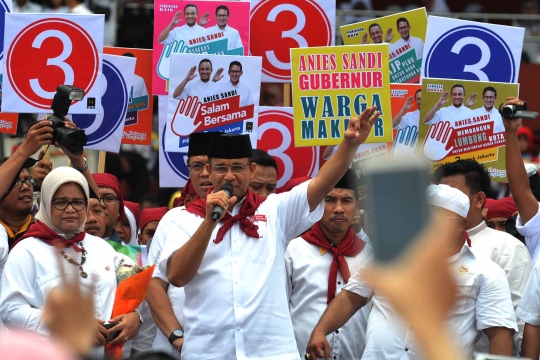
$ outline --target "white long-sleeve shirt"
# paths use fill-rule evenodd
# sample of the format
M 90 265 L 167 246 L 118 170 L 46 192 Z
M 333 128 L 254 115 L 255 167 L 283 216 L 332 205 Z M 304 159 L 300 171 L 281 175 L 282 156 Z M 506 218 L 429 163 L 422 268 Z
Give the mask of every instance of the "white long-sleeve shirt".
M 250 219 L 258 226 L 259 238 L 248 237 L 240 228 L 240 224 L 235 223 L 219 244 L 213 243 L 220 226 L 215 228 L 199 268 L 189 283 L 184 286 L 186 298 L 184 304 L 185 331 L 182 360 L 195 360 L 203 359 L 235 360 L 259 359 L 270 360 L 295 360 L 299 359 L 286 296 L 286 276 L 284 254 L 289 241 L 303 231 L 298 226 L 305 223 L 305 218 L 311 218 L 312 224 L 319 220 L 323 213 L 322 203 L 311 213 L 307 197 L 308 181 L 285 193 L 269 195 Z M 174 238 L 168 239 L 159 261 L 161 273 L 166 273 L 168 257 L 175 251 L 187 243 L 202 223 L 203 217 L 182 210 L 169 229 L 175 233 Z M 243 201 L 233 207 L 232 216 L 238 214 Z

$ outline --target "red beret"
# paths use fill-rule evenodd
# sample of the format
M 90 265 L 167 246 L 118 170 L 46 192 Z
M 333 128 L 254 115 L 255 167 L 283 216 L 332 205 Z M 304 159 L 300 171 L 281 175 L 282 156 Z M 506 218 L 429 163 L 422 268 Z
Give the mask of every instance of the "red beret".
M 503 218 L 507 219 L 511 217 L 517 211 L 518 211 L 514 201 L 513 197 L 506 197 L 496 201 L 488 210 L 486 217 L 486 221 L 487 221 L 493 218 Z
M 137 203 L 132 202 L 128 201 L 125 201 L 124 204 L 131 212 L 135 218 L 137 229 L 138 229 L 140 221 L 140 205 Z
M 116 193 L 116 195 L 119 199 L 119 209 L 120 219 L 123 219 L 125 217 L 124 208 L 124 201 L 122 192 L 120 184 L 117 178 L 113 175 L 106 173 L 97 173 L 92 175 L 98 187 L 103 187 L 111 189 Z
M 484 208 L 487 209 L 488 209 L 495 204 L 496 200 L 491 198 L 486 198 L 486 200 L 484 204 Z
M 147 224 L 153 221 L 160 221 L 162 218 L 169 210 L 167 207 L 160 207 L 158 208 L 147 208 L 142 210 L 141 215 L 140 230 L 142 234 L 142 232 Z

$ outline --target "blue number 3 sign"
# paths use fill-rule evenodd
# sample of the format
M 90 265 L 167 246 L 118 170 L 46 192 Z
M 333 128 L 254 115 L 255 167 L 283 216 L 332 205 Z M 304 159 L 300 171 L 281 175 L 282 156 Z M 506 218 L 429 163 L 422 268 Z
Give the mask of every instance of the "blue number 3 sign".
M 424 71 L 425 77 L 484 81 L 513 83 L 517 81 L 517 74 L 514 56 L 510 48 L 503 38 L 491 30 L 481 26 L 467 25 L 454 28 L 441 35 L 430 49 L 424 60 Z

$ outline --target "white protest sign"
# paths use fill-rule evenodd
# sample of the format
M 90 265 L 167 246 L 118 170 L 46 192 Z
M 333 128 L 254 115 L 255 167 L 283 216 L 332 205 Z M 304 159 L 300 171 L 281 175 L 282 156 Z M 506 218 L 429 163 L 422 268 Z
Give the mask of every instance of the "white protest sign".
M 5 52 L 2 108 L 2 112 L 20 112 L 33 113 L 50 111 L 50 107 L 58 85 L 73 85 L 84 90 L 85 98 L 81 101 L 73 103 L 70 112 L 82 114 L 95 114 L 99 112 L 101 98 L 100 94 L 104 20 L 104 15 L 44 14 L 19 14 L 5 13 L 5 22 L 4 48 Z
M 179 53 L 171 55 L 171 74 L 167 112 L 167 127 L 165 133 L 165 150 L 169 152 L 186 152 L 190 133 L 208 131 L 221 132 L 232 134 L 249 134 L 254 148 L 257 141 L 257 123 L 260 92 L 261 74 L 261 57 L 253 57 L 217 55 L 200 55 Z
M 524 29 L 520 28 L 432 16 L 429 15 L 421 77 L 448 79 L 457 79 L 478 81 L 495 82 L 517 83 L 518 79 L 524 36 Z

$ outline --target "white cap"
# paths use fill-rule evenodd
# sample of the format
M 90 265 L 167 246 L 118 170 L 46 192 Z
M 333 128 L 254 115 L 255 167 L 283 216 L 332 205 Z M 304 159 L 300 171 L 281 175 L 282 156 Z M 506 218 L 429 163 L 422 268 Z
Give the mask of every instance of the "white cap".
M 469 211 L 470 203 L 468 196 L 458 189 L 450 187 L 449 185 L 429 185 L 426 190 L 427 200 L 428 204 L 449 210 L 464 218 L 466 218 Z

